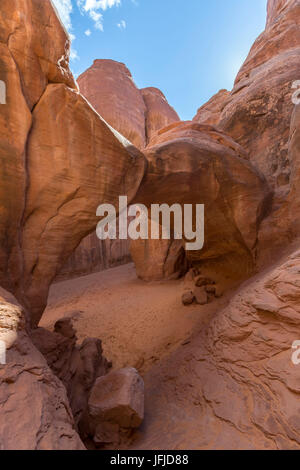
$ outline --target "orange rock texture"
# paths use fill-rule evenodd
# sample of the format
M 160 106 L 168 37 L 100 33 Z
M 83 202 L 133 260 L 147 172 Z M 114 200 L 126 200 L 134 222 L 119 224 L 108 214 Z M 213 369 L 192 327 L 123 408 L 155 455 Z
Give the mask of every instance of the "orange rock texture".
M 204 308 L 207 301 L 255 274 L 236 291 L 227 307 L 218 311 L 198 335 L 149 372 L 145 380 L 147 428 L 135 441 L 135 448 L 225 448 L 294 449 L 300 446 L 298 397 L 299 393 L 299 376 L 291 359 L 291 346 L 299 337 L 299 252 L 300 106 L 294 99 L 294 82 L 300 79 L 300 0 L 269 0 L 266 29 L 255 42 L 237 77 L 232 92 L 222 91 L 199 109 L 193 122 L 181 122 L 160 91 L 153 88 L 138 90 L 126 66 L 109 60 L 97 60 L 78 80 L 80 91 L 68 67 L 70 40 L 59 20 L 50 0 L 1 0 L 0 79 L 6 83 L 6 104 L 1 105 L 0 126 L 0 285 L 14 295 L 24 309 L 0 302 L 0 339 L 7 347 L 8 363 L 0 367 L 0 449 L 83 449 L 61 379 L 66 385 L 74 414 L 83 412 L 93 380 L 85 388 L 80 373 L 98 377 L 84 351 L 79 363 L 79 379 L 72 382 L 59 368 L 56 357 L 46 358 L 33 346 L 30 335 L 39 322 L 46 304 L 50 285 L 67 265 L 79 244 L 94 231 L 97 223 L 96 210 L 100 203 L 118 204 L 119 195 L 127 195 L 128 203 L 205 204 L 205 242 L 202 251 L 185 252 L 185 240 L 140 241 L 132 243 L 131 250 L 138 276 L 149 281 L 181 276 L 191 268 L 186 279 L 195 282 L 195 291 L 185 291 L 185 304 L 195 301 Z M 92 358 L 102 356 L 99 343 L 92 340 Z M 103 442 L 107 430 L 100 426 L 97 440 Z M 71 395 L 78 386 L 81 391 L 78 403 Z M 46 338 L 38 348 L 48 355 Z
M 78 78 L 78 82 L 81 92 L 104 119 L 114 128 L 140 149 L 144 148 L 155 133 L 162 128 L 181 119 L 168 103 L 162 92 L 155 87 L 138 90 L 129 71 L 125 65 L 111 60 L 95 60 L 93 65 Z M 127 240 L 99 241 L 94 233 L 85 238 L 63 267 L 58 276 L 59 279 L 73 277 L 77 275 L 90 273 L 125 263 L 131 260 L 130 245 Z
M 5 2 L 0 6 L 5 25 L 1 28 L 2 66 L 2 76 L 7 83 L 7 103 L 1 116 L 1 164 L 2 178 L 6 182 L 1 186 L 3 204 L 0 230 L 1 262 L 0 283 L 13 293 L 30 313 L 33 324 L 37 324 L 46 304 L 49 285 L 82 239 L 94 230 L 97 223 L 96 208 L 103 202 L 117 204 L 120 192 L 132 199 L 144 174 L 144 157 L 127 140 L 111 129 L 79 93 L 68 67 L 69 39 L 58 19 L 50 1 L 30 0 L 24 4 L 21 10 L 18 2 Z M 40 45 L 41 34 L 44 39 Z

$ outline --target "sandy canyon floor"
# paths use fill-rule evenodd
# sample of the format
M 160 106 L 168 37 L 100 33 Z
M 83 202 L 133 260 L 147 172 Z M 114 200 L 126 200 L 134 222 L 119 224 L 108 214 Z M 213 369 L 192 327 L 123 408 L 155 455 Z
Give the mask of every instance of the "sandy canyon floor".
M 198 305 L 184 307 L 181 302 L 181 298 L 183 291 L 183 280 L 146 283 L 137 278 L 133 263 L 82 277 L 54 284 L 51 288 L 47 308 L 39 325 L 52 330 L 55 322 L 62 317 L 72 317 L 74 326 L 76 328 L 79 342 L 88 337 L 101 338 L 105 357 L 113 363 L 113 369 L 129 366 L 137 368 L 140 373 L 144 373 L 161 360 L 189 341 L 193 335 L 197 334 L 215 311 L 226 303 L 226 298 L 219 299 L 212 304 L 202 307 Z
M 133 264 L 129 264 L 117 268 L 54 284 L 51 288 L 48 305 L 40 325 L 51 330 L 57 319 L 67 316 L 72 317 L 80 342 L 86 337 L 96 337 L 102 339 L 104 354 L 113 364 L 113 368 L 132 366 L 137 368 L 145 380 L 145 419 L 142 427 L 124 447 L 133 449 L 194 448 L 199 447 L 198 410 L 195 414 L 195 404 L 190 394 L 186 395 L 184 404 L 177 400 L 172 404 L 169 394 L 176 396 L 175 383 L 173 391 L 172 377 L 176 371 L 176 381 L 182 372 L 188 378 L 193 372 L 182 371 L 189 355 L 188 350 L 196 342 L 200 332 L 215 313 L 228 302 L 230 294 L 203 307 L 198 305 L 184 307 L 180 301 L 183 290 L 183 280 L 147 283 L 137 279 Z M 171 360 L 170 375 L 166 374 L 164 369 Z M 165 429 L 161 434 L 162 424 Z

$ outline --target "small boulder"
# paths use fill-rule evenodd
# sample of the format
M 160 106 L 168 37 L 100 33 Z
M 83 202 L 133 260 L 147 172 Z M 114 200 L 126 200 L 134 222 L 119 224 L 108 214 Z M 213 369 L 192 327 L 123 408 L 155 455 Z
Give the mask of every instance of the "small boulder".
M 207 285 L 205 288 L 205 289 L 207 293 L 207 294 L 214 295 L 216 294 L 216 286 L 214 285 Z
M 216 283 L 210 279 L 206 278 L 201 275 L 195 278 L 195 284 L 197 287 L 201 287 L 209 285 L 213 285 Z
M 194 280 L 193 269 L 189 270 L 185 276 L 184 281 L 184 291 L 189 291 L 193 290 L 194 286 L 195 286 L 194 281 Z
M 183 305 L 187 306 L 193 304 L 195 297 L 192 291 L 186 291 L 182 296 L 182 301 Z
M 65 338 L 74 339 L 76 340 L 76 331 L 73 326 L 72 320 L 69 316 L 64 318 L 60 319 L 55 323 L 54 328 L 54 332 L 59 334 L 65 337 Z
M 196 287 L 194 291 L 194 294 L 197 304 L 202 305 L 204 305 L 208 303 L 208 296 L 206 291 L 205 286 L 201 286 L 203 287 Z
M 96 427 L 105 423 L 115 424 L 122 428 L 136 428 L 140 426 L 144 417 L 144 383 L 142 379 L 135 368 L 124 368 L 110 373 L 98 379 L 92 389 L 88 404 L 89 414 L 91 419 Z

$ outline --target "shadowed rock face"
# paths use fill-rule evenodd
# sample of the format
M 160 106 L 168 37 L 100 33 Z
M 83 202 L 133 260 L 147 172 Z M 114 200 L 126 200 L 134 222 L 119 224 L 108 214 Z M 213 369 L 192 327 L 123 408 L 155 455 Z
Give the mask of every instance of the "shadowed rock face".
M 203 250 L 186 252 L 189 261 L 208 263 L 213 271 L 224 276 L 225 272 L 233 278 L 240 278 L 251 272 L 254 263 L 258 226 L 264 215 L 265 206 L 268 201 L 269 193 L 266 182 L 247 160 L 243 149 L 224 133 L 217 131 L 214 127 L 190 122 L 174 124 L 158 132 L 147 148 L 145 154 L 148 161 L 148 171 L 134 201 L 146 204 L 149 208 L 151 204 L 200 204 L 205 204 L 205 244 Z M 131 243 L 131 252 L 140 277 L 150 279 L 152 270 L 152 279 L 157 279 L 157 268 L 165 263 L 169 254 L 170 242 L 150 240 L 145 242 L 140 241 Z M 164 277 L 171 277 L 172 273 L 168 272 Z
M 96 232 L 92 232 L 91 234 L 84 238 L 76 250 L 71 255 L 57 275 L 56 280 L 62 280 L 80 276 L 104 270 L 126 264 L 131 262 L 130 249 L 130 240 L 122 240 L 118 239 L 114 240 L 101 240 L 97 237 Z
M 295 190 L 298 185 L 299 179 L 295 170 L 298 166 L 299 151 L 295 150 L 295 134 L 298 124 L 297 112 L 291 97 L 295 91 L 292 87 L 293 83 L 300 78 L 300 0 L 268 0 L 268 13 L 266 29 L 255 42 L 237 77 L 234 87 L 229 96 L 219 93 L 200 109 L 194 119 L 198 122 L 204 122 L 212 116 L 217 127 L 230 135 L 245 148 L 253 165 L 263 173 L 274 193 L 270 214 L 262 224 L 258 235 L 258 264 L 263 265 L 269 262 L 281 251 L 287 247 L 287 242 L 298 236 L 300 227 L 296 227 L 296 215 L 299 211 L 298 197 Z
M 1 6 L 0 45 L 1 52 L 0 67 L 1 75 L 0 79 L 6 83 L 6 105 L 1 105 L 0 128 L 1 187 L 0 192 L 1 206 L 0 229 L 0 275 L 1 283 L 8 288 L 15 289 L 22 272 L 21 238 L 20 234 L 24 211 L 28 179 L 26 150 L 28 137 L 32 123 L 31 111 L 45 91 L 47 84 L 60 82 L 71 88 L 77 89 L 71 73 L 68 68 L 68 57 L 70 42 L 55 13 L 49 1 L 30 0 L 21 3 L 17 0 L 2 0 Z
M 197 120 L 213 121 L 218 127 L 194 123 L 174 123 L 177 117 L 157 91 L 137 90 L 126 67 L 119 64 L 118 73 L 126 83 L 126 92 L 119 94 L 117 78 L 114 87 L 116 100 L 115 113 L 109 88 L 105 88 L 115 126 L 141 149 L 147 144 L 146 160 L 139 150 L 107 124 L 79 92 L 68 67 L 69 40 L 56 15 L 50 0 L 2 0 L 0 35 L 0 77 L 7 85 L 6 105 L 1 105 L 0 126 L 1 211 L 0 224 L 0 284 L 15 294 L 35 327 L 38 323 L 47 300 L 49 286 L 80 241 L 96 228 L 96 207 L 101 203 L 117 204 L 119 194 L 128 195 L 129 202 L 152 203 L 206 204 L 206 241 L 203 251 L 188 253 L 189 261 L 204 267 L 214 282 L 223 277 L 238 281 L 252 272 L 257 256 L 265 247 L 283 243 L 299 234 L 299 174 L 300 134 L 299 107 L 293 108 L 291 83 L 300 78 L 299 0 L 269 0 L 267 30 L 258 38 L 238 76 L 232 94 L 216 97 L 198 113 Z M 259 280 L 255 281 L 238 293 L 229 306 L 213 319 L 197 344 L 188 349 L 189 359 L 182 348 L 162 369 L 160 380 L 166 402 L 160 402 L 154 388 L 150 389 L 152 404 L 162 416 L 168 411 L 172 422 L 166 418 L 152 429 L 151 447 L 185 445 L 207 448 L 241 447 L 292 448 L 299 444 L 297 396 L 299 389 L 287 352 L 298 334 L 299 256 L 298 251 Z M 18 448 L 39 449 L 83 448 L 76 433 L 65 390 L 27 336 L 23 314 L 17 308 L 2 306 L 0 322 L 0 338 L 9 337 L 8 364 L 0 370 L 1 393 L 0 448 Z M 170 276 L 179 272 L 182 247 L 170 243 L 154 246 L 151 242 L 132 250 L 139 275 L 148 279 Z M 187 438 L 180 416 L 189 416 L 191 403 L 196 404 L 190 415 L 195 424 L 193 435 Z M 263 220 L 270 207 L 270 185 L 275 192 L 274 203 L 269 219 Z M 162 444 L 161 435 L 168 436 L 170 429 L 173 441 Z M 165 119 L 173 121 L 171 125 L 158 131 Z M 94 71 L 100 64 L 94 63 L 91 80 L 98 84 Z M 110 110 L 103 105 L 103 115 Z M 172 403 L 172 413 L 165 404 Z M 179 363 L 184 373 L 178 373 Z M 186 367 L 194 374 L 186 374 Z
M 3 3 L 2 49 L 3 78 L 8 77 L 7 100 L 2 116 L 2 152 L 3 202 L 0 237 L 2 253 L 0 279 L 3 286 L 12 291 L 30 313 L 33 326 L 38 323 L 46 302 L 49 286 L 65 262 L 84 237 L 94 230 L 97 222 L 96 209 L 101 202 L 117 204 L 119 194 L 128 195 L 129 202 L 134 199 L 145 172 L 145 160 L 142 154 L 104 121 L 78 92 L 68 67 L 69 40 L 55 14 L 50 1 L 45 1 L 42 6 L 35 0 L 31 0 L 24 5 L 25 25 L 18 26 L 19 16 L 11 14 L 11 3 Z M 263 179 L 245 158 L 246 152 L 223 132 L 197 124 L 174 124 L 162 131 L 153 131 L 163 122 L 176 119 L 177 115 L 169 106 L 160 92 L 154 89 L 140 91 L 135 87 L 126 66 L 110 61 L 97 61 L 85 76 L 97 79 L 99 72 L 109 82 L 110 74 L 117 71 L 112 96 L 121 90 L 117 83 L 121 76 L 129 92 L 123 94 L 133 110 L 128 114 L 123 105 L 112 115 L 120 130 L 122 122 L 131 123 L 126 133 L 148 126 L 147 134 L 154 133 L 147 149 L 148 171 L 135 201 L 150 203 L 204 203 L 206 207 L 206 244 L 203 251 L 188 256 L 194 261 L 227 259 L 231 252 L 244 259 L 238 265 L 249 274 L 255 255 L 258 227 L 264 215 L 269 192 Z M 283 139 L 283 146 L 287 145 L 286 133 L 289 129 L 290 96 L 281 95 L 299 69 L 298 38 L 299 0 L 279 9 L 263 34 L 255 43 L 246 62 L 240 72 L 230 99 L 222 112 L 219 125 L 246 147 L 251 159 L 265 174 L 271 185 L 275 183 L 265 165 L 280 154 L 278 139 Z M 179 271 L 176 256 L 182 256 L 181 247 L 173 251 L 168 244 L 161 249 L 163 271 L 172 277 L 172 270 Z M 279 125 L 286 127 L 278 132 L 279 118 L 275 118 L 270 99 L 266 106 L 267 119 L 261 109 L 266 98 L 274 95 L 282 104 Z M 46 24 L 47 33 L 41 46 L 37 39 Z M 21 45 L 25 44 L 25 54 L 20 56 Z M 170 261 L 171 269 L 165 269 L 166 260 Z M 275 46 L 268 52 L 267 41 Z M 257 93 L 262 96 L 262 103 L 256 100 Z M 282 60 L 289 57 L 289 68 Z M 291 35 L 291 40 L 281 41 Z M 271 11 L 277 11 L 274 4 Z
M 299 282 L 300 254 L 298 250 L 260 276 L 246 283 L 235 295 L 227 307 L 219 311 L 199 335 L 192 339 L 190 344 L 180 348 L 169 358 L 149 371 L 145 377 L 146 405 L 145 411 L 149 418 L 143 433 L 138 435 L 134 443 L 134 449 L 163 449 L 167 448 L 198 449 L 299 449 L 300 442 L 299 423 L 299 394 L 300 390 L 299 369 L 292 361 L 293 350 L 292 345 L 299 337 L 300 297 Z
M 77 342 L 76 331 L 73 327 L 72 318 L 64 318 L 56 322 L 54 331 L 52 332 L 43 328 L 37 328 L 31 333 L 31 338 L 36 348 L 42 353 L 46 360 L 48 365 L 53 372 L 62 382 L 66 389 L 77 430 L 80 427 L 83 417 L 86 412 L 89 395 L 92 388 L 97 378 L 105 375 L 109 371 L 111 364 L 104 358 L 103 354 L 101 341 L 96 338 L 85 338 L 81 345 Z
M 46 301 L 49 286 L 62 264 L 87 234 L 95 229 L 97 223 L 96 210 L 100 203 L 111 203 L 117 208 L 119 194 L 125 194 L 132 201 L 144 172 L 144 158 L 130 144 L 116 138 L 112 131 L 87 103 L 82 96 L 62 85 L 49 85 L 33 113 L 33 123 L 28 144 L 27 166 L 30 176 L 27 194 L 22 241 L 24 257 L 23 277 L 17 296 L 26 302 L 28 309 L 39 318 L 42 304 Z
M 158 130 L 180 119 L 176 112 L 168 103 L 162 92 L 154 87 L 138 90 L 133 81 L 131 74 L 125 65 L 111 60 L 96 60 L 93 65 L 78 78 L 81 92 L 108 123 L 138 147 L 143 149 Z M 59 278 L 67 278 L 82 274 L 101 270 L 131 261 L 130 244 L 127 240 L 99 241 L 94 233 L 85 238 L 66 263 L 59 274 Z M 156 242 L 155 246 L 160 250 L 169 250 L 169 243 L 160 245 Z M 157 276 L 160 280 L 164 276 L 157 265 Z M 175 269 L 172 268 L 172 273 L 172 277 Z M 179 267 L 179 273 L 183 270 Z

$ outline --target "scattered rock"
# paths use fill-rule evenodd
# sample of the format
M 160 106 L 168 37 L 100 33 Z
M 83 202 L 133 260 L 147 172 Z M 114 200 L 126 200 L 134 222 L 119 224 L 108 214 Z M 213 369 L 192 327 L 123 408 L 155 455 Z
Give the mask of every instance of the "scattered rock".
M 193 292 L 191 291 L 186 291 L 182 296 L 182 301 L 183 305 L 187 306 L 193 304 L 194 300 L 195 300 L 195 296 Z
M 66 317 L 57 321 L 54 326 L 54 332 L 59 334 L 67 338 L 76 340 L 76 330 L 73 328 L 72 319 L 68 317 Z
M 84 446 L 76 430 L 65 387 L 49 367 L 44 357 L 33 344 L 25 328 L 24 312 L 16 306 L 1 301 L 0 310 L 0 338 L 4 341 L 8 340 L 7 344 L 6 365 L 0 365 L 0 410 L 1 414 L 0 425 L 0 450 L 84 450 Z M 9 330 L 14 333 L 14 339 L 8 334 Z M 2 321 L 6 318 L 6 322 Z
M 209 294 L 215 295 L 216 293 L 216 286 L 214 285 L 206 285 L 205 288 L 206 292 Z
M 210 285 L 214 285 L 216 283 L 210 279 L 206 278 L 202 276 L 197 276 L 195 280 L 195 285 L 198 287 L 206 286 Z
M 117 425 L 121 428 L 128 429 L 140 427 L 144 417 L 144 384 L 143 380 L 135 369 L 131 368 L 125 368 L 112 372 L 105 376 L 98 379 L 92 389 L 88 404 L 89 414 L 92 424 L 96 428 L 104 423 L 109 423 Z
M 80 422 L 83 418 L 87 408 L 88 399 L 91 390 L 97 378 L 107 374 L 111 365 L 103 356 L 101 341 L 95 338 L 86 338 L 81 345 L 77 345 L 76 332 L 69 317 L 56 321 L 54 333 L 43 328 L 33 329 L 32 336 L 32 340 L 34 344 L 46 359 L 49 366 L 54 373 L 62 382 L 66 389 L 75 421 L 77 426 L 80 426 Z
M 194 294 L 197 304 L 202 305 L 204 305 L 208 303 L 208 296 L 206 291 L 205 286 L 201 286 L 203 287 L 196 287 L 194 291 Z
M 192 291 L 195 285 L 194 282 L 194 276 L 193 269 L 190 269 L 186 274 L 184 280 L 184 290 L 190 291 L 191 289 Z

